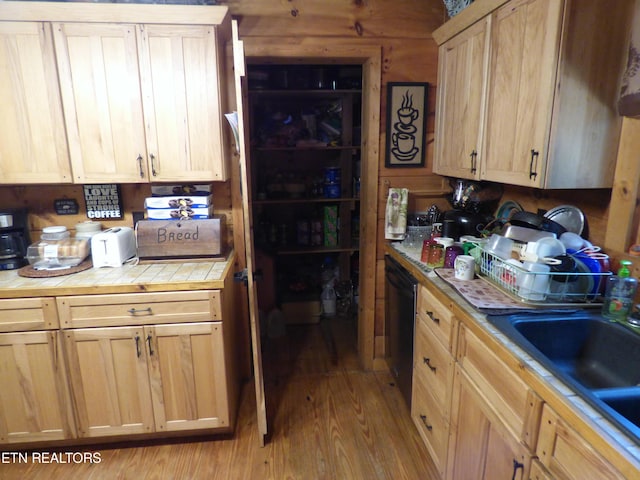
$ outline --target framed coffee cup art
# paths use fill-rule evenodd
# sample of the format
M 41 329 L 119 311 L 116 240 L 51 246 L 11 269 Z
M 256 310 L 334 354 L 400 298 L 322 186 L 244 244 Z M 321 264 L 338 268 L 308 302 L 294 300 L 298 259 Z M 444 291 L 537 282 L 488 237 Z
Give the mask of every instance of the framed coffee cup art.
M 420 82 L 388 82 L 387 87 L 386 157 L 385 163 L 386 167 L 424 167 L 426 154 L 426 135 L 425 128 L 426 124 L 428 91 L 429 84 Z

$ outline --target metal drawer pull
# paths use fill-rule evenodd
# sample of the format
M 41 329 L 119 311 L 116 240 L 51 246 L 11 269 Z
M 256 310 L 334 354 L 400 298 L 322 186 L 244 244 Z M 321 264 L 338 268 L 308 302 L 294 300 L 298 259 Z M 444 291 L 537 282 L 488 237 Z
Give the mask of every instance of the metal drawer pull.
M 154 177 L 157 176 L 157 173 L 155 165 L 155 156 L 152 154 L 150 154 L 151 164 L 152 170 L 152 174 Z
M 149 315 L 152 315 L 153 313 L 151 307 L 149 307 L 145 309 L 138 309 L 132 308 L 128 310 L 128 314 L 129 313 L 132 315 L 136 315 L 141 313 L 145 313 Z
M 518 469 L 522 469 L 524 472 L 524 465 L 513 459 L 513 473 L 512 480 L 516 480 L 516 476 L 517 472 Z
M 471 170 L 470 168 L 471 173 L 475 174 L 477 171 L 477 152 L 475 149 L 471 152 L 470 156 L 471 162 Z
M 144 177 L 143 162 L 143 158 L 141 154 L 139 154 L 137 158 L 137 161 L 139 165 L 139 169 L 140 177 L 142 178 Z
M 436 317 L 434 317 L 433 313 L 435 312 L 431 311 L 426 311 L 427 316 L 433 321 L 437 324 L 441 323 L 440 322 L 440 319 Z
M 539 154 L 539 152 L 533 149 L 531 149 L 531 154 L 530 167 L 529 178 L 534 180 L 537 176 L 537 162 Z M 535 164 L 535 169 L 534 166 L 534 162 Z
M 136 335 L 135 340 L 136 345 L 136 349 L 137 357 L 139 358 L 141 355 L 140 345 L 139 344 L 140 340 L 140 336 Z
M 426 415 L 422 415 L 421 413 L 420 418 L 421 420 L 425 426 L 428 431 L 432 431 L 432 425 L 428 424 Z
M 424 357 L 423 357 L 423 362 L 428 366 L 431 371 L 435 373 L 437 368 L 431 365 L 430 362 L 430 358 Z
M 152 338 L 151 334 L 148 334 L 147 339 L 148 344 L 149 352 L 150 355 L 154 355 L 154 351 L 152 345 Z

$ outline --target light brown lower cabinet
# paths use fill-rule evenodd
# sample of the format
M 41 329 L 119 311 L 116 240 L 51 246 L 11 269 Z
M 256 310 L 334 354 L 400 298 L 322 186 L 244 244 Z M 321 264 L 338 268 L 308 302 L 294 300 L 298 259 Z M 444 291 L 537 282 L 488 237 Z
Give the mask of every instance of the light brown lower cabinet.
M 66 373 L 59 331 L 36 331 L 34 332 L 6 333 L 0 334 L 0 444 L 16 444 L 34 442 L 63 440 L 75 437 L 75 428 L 67 384 Z
M 228 428 L 230 423 L 227 399 L 227 384 L 222 329 L 222 322 L 202 322 L 143 326 L 72 329 L 65 331 L 65 337 L 73 396 L 78 418 L 78 433 L 80 437 L 94 437 L 188 430 Z
M 532 455 L 526 446 L 517 439 L 504 425 L 498 414 L 483 394 L 459 365 L 456 365 L 453 387 L 451 430 L 447 474 L 448 480 L 469 479 L 513 479 L 520 480 L 527 479 L 530 471 Z
M 545 404 L 543 408 L 539 436 L 536 453 L 551 478 L 566 480 L 605 479 L 609 480 L 631 478 L 624 475 L 615 468 L 581 436 L 563 421 L 549 405 Z

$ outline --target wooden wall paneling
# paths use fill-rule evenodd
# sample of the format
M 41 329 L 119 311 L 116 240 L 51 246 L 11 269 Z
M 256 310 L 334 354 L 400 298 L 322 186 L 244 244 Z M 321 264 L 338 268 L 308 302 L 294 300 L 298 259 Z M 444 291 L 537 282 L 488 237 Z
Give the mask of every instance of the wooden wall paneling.
M 321 0 L 296 0 L 285 2 L 278 0 L 230 0 L 225 3 L 229 8 L 232 15 L 241 15 L 240 36 L 245 38 L 249 36 L 281 37 L 285 31 L 287 36 L 329 36 L 349 38 L 396 38 L 411 36 L 415 38 L 430 38 L 431 32 L 442 24 L 446 18 L 444 4 L 439 1 L 431 1 L 419 6 L 412 0 L 398 0 L 391 2 L 384 0 L 375 0 L 347 2 L 336 0 L 325 1 Z
M 542 190 L 506 185 L 501 201 L 512 200 L 517 202 L 527 211 L 537 212 L 538 209 L 547 210 L 560 205 L 574 205 L 579 207 L 586 216 L 589 233 L 588 237 L 591 242 L 602 247 L 606 246 L 605 233 L 607 226 L 609 200 L 611 195 L 611 189 L 575 190 Z
M 0 187 L 0 208 L 27 208 L 29 215 L 30 232 L 32 240 L 36 241 L 40 236 L 43 227 L 54 225 L 63 225 L 73 232 L 77 223 L 89 220 L 87 216 L 82 185 L 39 185 L 35 186 L 12 186 Z M 122 184 L 122 199 L 124 215 L 123 219 L 105 220 L 99 220 L 105 229 L 116 226 L 133 226 L 133 212 L 144 212 L 144 198 L 151 196 L 151 186 L 147 184 Z M 233 223 L 230 195 L 230 181 L 225 182 L 216 182 L 212 184 L 214 213 L 226 215 L 227 227 L 227 245 L 233 245 Z M 78 214 L 70 215 L 56 215 L 54 208 L 54 200 L 61 199 L 74 199 L 78 202 L 79 208 Z
M 375 287 L 376 291 L 375 300 L 375 317 L 376 321 L 374 327 L 374 344 L 375 358 L 384 362 L 386 337 L 385 332 L 385 264 L 384 259 L 376 261 L 376 283 Z
M 607 247 L 620 252 L 626 252 L 631 244 L 640 241 L 640 233 L 638 229 L 638 201 L 640 193 L 639 185 L 640 181 L 640 119 L 624 117 L 623 122 L 613 189 L 611 195 L 611 201 L 606 232 L 605 243 Z

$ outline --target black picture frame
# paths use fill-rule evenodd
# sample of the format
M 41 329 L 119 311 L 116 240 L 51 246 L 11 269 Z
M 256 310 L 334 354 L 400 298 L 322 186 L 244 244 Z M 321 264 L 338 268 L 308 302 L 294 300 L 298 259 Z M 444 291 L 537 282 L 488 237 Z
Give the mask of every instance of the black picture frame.
M 390 168 L 412 168 L 425 166 L 426 157 L 426 121 L 428 101 L 428 93 L 429 83 L 423 82 L 388 82 L 387 87 L 386 145 L 385 154 L 385 167 Z
M 83 186 L 87 217 L 93 220 L 119 220 L 124 218 L 124 214 L 121 189 L 121 184 L 87 184 Z

